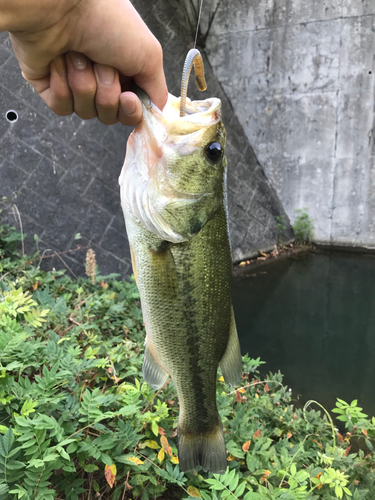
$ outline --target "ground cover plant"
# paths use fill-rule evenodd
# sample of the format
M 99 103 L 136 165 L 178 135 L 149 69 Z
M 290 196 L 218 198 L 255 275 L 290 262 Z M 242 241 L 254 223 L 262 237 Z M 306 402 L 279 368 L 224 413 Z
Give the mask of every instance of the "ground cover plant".
M 292 226 L 295 233 L 296 243 L 311 243 L 312 237 L 313 239 L 314 226 L 305 209 L 297 209 L 297 215 L 293 226 Z
M 177 499 L 202 498 L 206 500 L 256 500 L 260 499 L 305 500 L 336 499 L 371 500 L 375 499 L 373 440 L 375 436 L 375 419 L 364 414 L 356 401 L 349 403 L 339 399 L 332 415 L 312 401 L 304 409 L 296 408 L 292 394 L 284 384 L 281 373 L 263 375 L 265 365 L 258 359 L 244 358 L 244 376 L 238 389 L 228 388 L 218 373 L 217 400 L 224 427 L 228 456 L 228 468 L 225 475 L 215 475 L 201 471 L 184 473 L 179 470 L 176 442 L 178 403 L 173 386 L 169 383 L 159 391 L 154 391 L 144 383 L 141 372 L 143 356 L 144 330 L 138 292 L 134 281 L 118 281 L 116 276 L 101 276 L 93 265 L 93 252 L 88 255 L 90 278 L 73 280 L 63 271 L 41 271 L 39 256 L 20 257 L 15 248 L 21 235 L 0 223 L 0 500 L 46 500 L 133 499 Z M 336 414 L 344 427 L 339 434 L 332 420 Z

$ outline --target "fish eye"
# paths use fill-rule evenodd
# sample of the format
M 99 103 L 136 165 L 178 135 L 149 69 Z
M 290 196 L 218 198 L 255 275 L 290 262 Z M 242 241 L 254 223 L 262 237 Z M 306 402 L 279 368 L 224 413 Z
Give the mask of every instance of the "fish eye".
M 212 142 L 206 146 L 205 152 L 206 156 L 210 161 L 215 163 L 219 161 L 222 157 L 223 151 L 221 144 L 218 142 Z

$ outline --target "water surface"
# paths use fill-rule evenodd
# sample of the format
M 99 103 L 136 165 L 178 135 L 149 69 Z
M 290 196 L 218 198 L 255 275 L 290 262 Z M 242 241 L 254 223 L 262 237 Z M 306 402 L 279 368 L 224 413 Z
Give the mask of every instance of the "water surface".
M 252 271 L 250 265 L 247 277 L 238 276 L 233 279 L 233 301 L 242 352 L 260 358 L 267 363 L 261 366 L 262 375 L 280 370 L 285 376 L 284 381 L 293 391 L 293 396 L 301 395 L 300 404 L 314 398 L 329 410 L 333 409 L 337 397 L 349 402 L 358 398 L 359 403 L 370 416 L 375 415 L 375 255 L 352 254 L 341 252 L 324 253 L 311 253 L 300 257 L 277 261 Z

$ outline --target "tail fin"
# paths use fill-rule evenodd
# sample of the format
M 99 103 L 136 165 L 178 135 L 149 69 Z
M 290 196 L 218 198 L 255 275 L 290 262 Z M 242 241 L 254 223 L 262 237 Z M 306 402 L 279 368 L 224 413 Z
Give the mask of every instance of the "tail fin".
M 191 471 L 200 465 L 205 471 L 209 470 L 213 473 L 224 474 L 227 467 L 227 455 L 222 427 L 220 422 L 212 431 L 205 433 L 199 433 L 185 432 L 178 428 L 178 453 L 180 469 L 185 472 Z

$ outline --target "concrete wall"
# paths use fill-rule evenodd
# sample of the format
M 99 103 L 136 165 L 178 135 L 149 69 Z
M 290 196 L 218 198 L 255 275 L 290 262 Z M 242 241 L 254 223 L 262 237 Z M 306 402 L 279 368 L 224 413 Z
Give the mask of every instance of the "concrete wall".
M 207 13 L 218 9 L 207 40 L 207 54 L 216 76 L 223 87 L 265 173 L 278 195 L 290 219 L 295 220 L 296 209 L 306 208 L 315 226 L 315 239 L 320 242 L 375 247 L 375 189 L 374 102 L 375 68 L 374 62 L 375 40 L 375 0 L 234 0 L 230 1 L 204 0 L 203 31 L 207 26 Z
M 25 246 L 28 253 L 35 251 L 34 233 L 40 237 L 39 250 L 49 249 L 53 252 L 65 252 L 80 243 L 85 248 L 81 251 L 64 253 L 62 257 L 71 270 L 78 275 L 83 274 L 86 247 L 91 247 L 96 251 L 99 268 L 103 273 L 116 272 L 124 276 L 131 272 L 129 251 L 119 197 L 118 180 L 124 157 L 126 140 L 131 129 L 119 125 L 106 127 L 96 120 L 84 121 L 75 116 L 59 117 L 51 112 L 36 93 L 32 91 L 23 79 L 6 33 L 0 33 L 0 198 L 6 196 L 8 200 L 2 215 L 19 228 L 19 222 L 13 218 L 12 207 L 16 203 L 20 213 L 24 230 L 28 235 Z M 228 131 L 228 180 L 230 227 L 232 239 L 233 257 L 236 261 L 272 247 L 278 238 L 275 217 L 285 213 L 275 191 L 269 183 L 227 98 L 206 59 L 208 91 L 201 95 L 190 86 L 189 95 L 201 98 L 216 95 L 222 99 L 224 120 Z M 194 40 L 186 14 L 179 0 L 161 0 L 153 4 L 147 0 L 136 0 L 134 3 L 149 26 L 163 45 L 165 69 L 169 91 L 178 95 L 184 59 Z M 9 109 L 17 110 L 19 118 L 13 125 L 4 117 Z M 44 261 L 48 266 L 65 267 L 58 257 Z M 291 232 L 288 226 L 281 237 L 285 240 L 291 239 Z M 81 240 L 74 240 L 76 233 L 83 235 Z
M 62 254 L 63 263 L 58 257 L 43 259 L 45 267 L 66 268 L 77 275 L 84 274 L 85 270 L 84 264 L 87 247 L 94 248 L 102 273 L 116 272 L 124 275 L 131 272 L 130 258 L 118 193 L 118 177 L 124 157 L 126 140 L 131 129 L 119 125 L 107 127 L 96 120 L 84 121 L 76 116 L 60 117 L 53 113 L 23 79 L 11 47 L 7 33 L 0 33 L 0 199 L 7 196 L 7 202 L 0 205 L 1 215 L 20 230 L 19 220 L 13 216 L 13 206 L 17 205 L 24 231 L 28 235 L 25 242 L 26 251 L 29 255 L 37 250 L 33 234 L 39 235 L 41 253 L 48 248 L 46 255 L 75 249 L 78 243 L 86 249 Z M 6 119 L 7 110 L 15 110 L 19 115 L 18 121 L 10 124 Z M 73 239 L 78 232 L 83 237 L 79 240 Z

